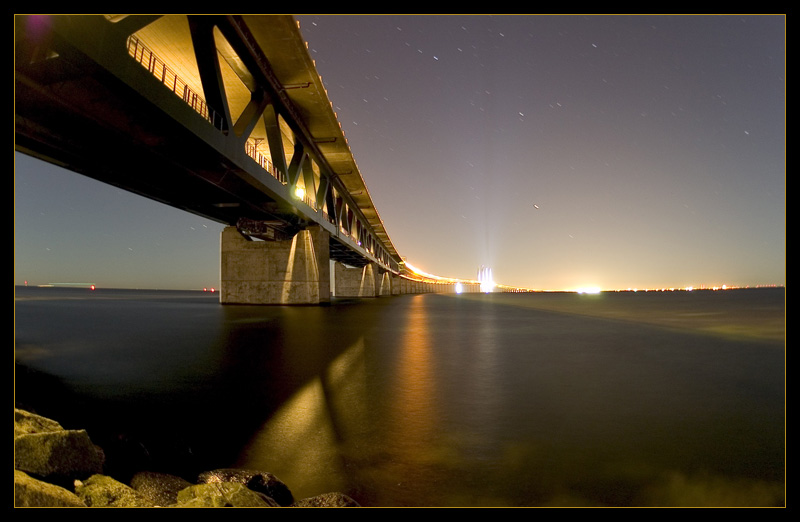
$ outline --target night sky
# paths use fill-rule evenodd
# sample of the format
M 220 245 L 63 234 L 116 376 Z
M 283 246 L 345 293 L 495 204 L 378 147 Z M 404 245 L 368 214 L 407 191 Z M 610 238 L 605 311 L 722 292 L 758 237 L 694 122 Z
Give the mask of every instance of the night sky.
M 785 130 L 785 17 L 772 16 L 300 16 L 301 29 L 368 188 L 397 250 L 416 267 L 437 275 L 474 279 L 481 265 L 491 266 L 496 282 L 539 289 L 572 289 L 591 285 L 607 289 L 785 284 L 786 251 Z M 219 225 L 15 153 L 15 284 L 82 283 L 131 288 L 200 288 L 219 284 Z

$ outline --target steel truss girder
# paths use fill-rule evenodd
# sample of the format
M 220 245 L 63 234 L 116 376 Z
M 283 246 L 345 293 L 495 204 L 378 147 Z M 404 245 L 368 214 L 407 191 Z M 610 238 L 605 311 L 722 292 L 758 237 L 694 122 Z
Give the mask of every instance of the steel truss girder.
M 230 16 L 204 16 L 206 22 L 217 27 L 242 62 L 246 73 L 237 67 L 233 69 L 240 73 L 242 81 L 254 92 L 262 90 L 267 101 L 261 105 L 271 157 L 278 159 L 274 162 L 277 169 L 285 174 L 292 192 L 302 171 L 307 190 L 313 186 L 313 176 L 306 158 L 312 158 L 320 169 L 320 185 L 313 194 L 317 208 L 327 207 L 334 223 L 339 223 L 340 215 L 336 206 L 326 205 L 329 201 L 328 193 L 334 186 L 340 194 L 347 195 L 348 208 L 354 209 L 363 227 L 369 228 L 366 218 L 358 211 L 358 205 L 349 198 L 349 193 L 330 167 L 311 135 L 302 123 L 302 119 L 290 100 L 284 93 L 284 88 L 272 71 L 269 62 L 254 40 L 241 16 Z M 293 131 L 295 139 L 295 148 L 289 164 L 286 163 L 278 119 L 279 114 Z M 254 109 L 254 113 L 248 113 L 248 119 L 253 119 L 258 111 Z
M 223 146 L 230 151 L 232 145 L 245 142 L 261 118 L 267 132 L 267 143 L 275 166 L 290 184 L 290 195 L 302 174 L 309 196 L 316 202 L 316 207 L 326 209 L 331 221 L 336 224 L 337 233 L 344 228 L 350 236 L 356 231 L 356 237 L 376 258 L 385 259 L 385 253 L 367 219 L 354 201 L 344 184 L 328 163 L 272 69 L 269 62 L 252 36 L 242 16 L 188 16 L 188 21 L 198 70 L 206 101 L 221 117 L 222 142 L 229 142 Z M 94 48 L 124 46 L 125 39 L 160 17 L 133 15 L 122 18 L 114 23 L 89 21 L 92 17 L 84 17 L 89 23 L 85 26 L 100 29 L 101 39 L 94 30 L 85 32 L 75 40 L 90 49 L 93 60 Z M 249 102 L 239 118 L 234 122 L 229 108 L 219 60 L 234 55 L 241 61 L 237 68 L 235 59 L 228 62 L 251 92 Z M 225 171 L 218 174 L 209 167 L 203 169 L 202 177 L 220 188 L 236 185 L 226 181 L 235 179 Z M 293 134 L 295 145 L 291 158 L 285 158 L 280 126 L 281 117 Z M 79 17 L 64 16 L 57 22 L 78 27 L 85 25 Z M 288 228 L 304 224 L 296 215 L 286 214 L 284 222 Z M 215 219 L 230 220 L 235 208 L 228 204 L 229 210 L 214 213 Z M 215 27 L 222 34 L 229 48 L 221 49 L 215 35 Z M 312 159 L 319 168 L 319 184 L 314 186 L 316 179 L 311 164 Z M 46 70 L 42 74 L 75 74 L 71 71 Z M 100 65 L 113 71 L 120 59 Z M 247 206 L 257 207 L 262 204 L 253 199 L 252 205 L 242 202 L 241 211 Z M 280 204 L 274 207 L 260 209 L 268 212 L 279 211 Z M 15 45 L 15 55 L 29 51 Z M 222 160 L 223 168 L 232 169 L 226 161 Z M 35 73 L 35 64 L 25 70 Z M 206 211 L 197 206 L 195 212 L 200 213 Z M 70 41 L 63 49 L 67 50 L 73 45 Z M 140 189 L 142 195 L 152 195 Z

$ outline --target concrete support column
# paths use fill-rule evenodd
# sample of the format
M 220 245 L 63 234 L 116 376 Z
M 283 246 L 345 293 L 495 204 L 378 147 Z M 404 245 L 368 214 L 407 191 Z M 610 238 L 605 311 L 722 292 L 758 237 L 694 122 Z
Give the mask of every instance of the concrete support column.
M 329 233 L 317 226 L 301 231 L 290 240 L 282 241 L 266 241 L 252 240 L 244 236 L 234 227 L 226 227 L 221 233 L 221 279 L 220 302 L 224 304 L 317 304 L 330 302 Z
M 378 275 L 379 282 L 378 293 L 379 296 L 388 296 L 392 295 L 392 286 L 391 273 L 387 271 L 383 271 L 383 273 Z
M 391 295 L 401 295 L 402 291 L 401 287 L 403 279 L 395 274 L 391 274 L 390 277 Z
M 373 263 L 369 263 L 362 268 L 351 268 L 337 262 L 334 265 L 335 295 L 338 297 L 375 297 L 379 295 L 380 285 L 380 281 L 377 266 Z

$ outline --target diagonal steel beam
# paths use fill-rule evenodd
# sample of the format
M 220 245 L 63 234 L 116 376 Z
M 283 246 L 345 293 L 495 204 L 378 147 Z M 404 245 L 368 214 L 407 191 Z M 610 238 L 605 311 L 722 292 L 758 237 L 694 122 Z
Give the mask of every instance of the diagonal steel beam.
M 231 126 L 231 117 L 220 67 L 216 45 L 213 32 L 214 24 L 213 19 L 203 16 L 191 15 L 187 18 L 203 90 L 206 103 L 222 116 L 222 129 L 226 134 Z

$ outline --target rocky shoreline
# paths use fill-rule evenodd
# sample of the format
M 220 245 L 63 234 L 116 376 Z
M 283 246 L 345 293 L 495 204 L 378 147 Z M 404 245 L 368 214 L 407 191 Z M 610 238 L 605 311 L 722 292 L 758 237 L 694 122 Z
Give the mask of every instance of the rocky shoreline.
M 65 430 L 58 422 L 15 407 L 14 440 L 14 462 L 15 507 L 352 507 L 360 505 L 347 495 L 335 491 L 296 501 L 287 485 L 270 473 L 256 470 L 220 469 L 200 473 L 194 484 L 178 476 L 144 470 L 134 473 L 127 484 L 104 474 L 105 456 L 103 449 L 93 443 L 85 430 Z

